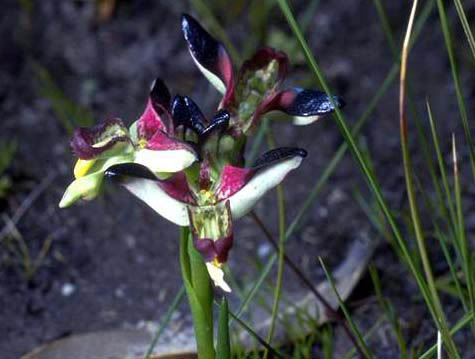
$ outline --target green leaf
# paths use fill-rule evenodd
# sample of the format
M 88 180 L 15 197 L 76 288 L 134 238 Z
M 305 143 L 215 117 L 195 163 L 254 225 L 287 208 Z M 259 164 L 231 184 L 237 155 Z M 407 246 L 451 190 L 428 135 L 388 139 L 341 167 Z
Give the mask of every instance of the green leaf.
M 229 332 L 228 319 L 229 315 L 228 310 L 228 305 L 227 301 L 224 296 L 221 302 L 219 318 L 218 333 L 217 341 L 216 356 L 217 359 L 229 359 L 231 356 L 230 339 Z

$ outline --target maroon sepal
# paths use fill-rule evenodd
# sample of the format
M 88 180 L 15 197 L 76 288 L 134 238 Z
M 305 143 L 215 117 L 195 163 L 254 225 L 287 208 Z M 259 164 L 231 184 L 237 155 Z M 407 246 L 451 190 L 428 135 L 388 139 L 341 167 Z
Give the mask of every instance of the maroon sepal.
M 155 133 L 146 144 L 145 148 L 151 150 L 158 150 L 156 151 L 165 150 L 178 150 L 183 149 L 196 154 L 197 157 L 196 151 L 190 144 L 186 142 L 172 137 L 160 130 L 155 132 Z
M 158 185 L 169 195 L 174 198 L 184 203 L 191 204 L 195 204 L 196 202 L 195 198 L 188 184 L 185 173 L 182 171 L 174 174 L 166 180 L 157 181 Z
M 194 237 L 193 240 L 194 247 L 198 250 L 203 257 L 206 262 L 212 262 L 215 258 L 219 263 L 223 263 L 227 262 L 228 256 L 231 249 L 233 245 L 233 235 L 231 232 L 231 235 L 217 240 L 213 240 L 208 238 L 198 238 Z
M 193 243 L 195 247 L 202 255 L 206 262 L 210 262 L 216 259 L 219 263 L 223 263 L 227 261 L 229 252 L 233 245 L 233 235 L 230 202 L 226 201 L 215 206 L 187 206 L 190 222 L 190 226 L 193 237 Z M 210 238 L 206 233 L 212 233 L 219 238 Z M 206 226 L 218 226 L 220 227 L 211 229 Z
M 233 233 L 231 232 L 232 233 L 228 236 L 223 238 L 218 239 L 214 244 L 216 253 L 216 257 L 219 263 L 223 263 L 227 262 L 228 256 L 231 249 L 233 245 Z
M 103 146 L 95 147 L 94 145 L 104 140 L 105 133 L 110 126 L 120 126 L 126 134 L 128 130 L 120 119 L 111 119 L 92 127 L 86 128 L 84 127 L 76 129 L 71 140 L 71 146 L 76 156 L 81 159 L 88 160 L 98 157 L 104 152 L 112 148 L 117 142 L 129 142 L 130 140 L 128 136 L 124 135 L 112 137 Z
M 161 79 L 157 78 L 152 85 L 148 101 L 146 107 L 137 124 L 138 134 L 140 138 L 145 138 L 146 140 L 150 140 L 154 134 L 158 131 L 170 132 L 165 123 L 163 118 L 167 118 L 168 126 L 171 127 L 170 118 L 170 94 L 165 84 Z
M 218 201 L 224 200 L 230 197 L 244 187 L 259 170 L 272 165 L 278 162 L 294 156 L 306 157 L 307 153 L 305 150 L 299 148 L 283 147 L 266 152 L 257 159 L 252 167 L 246 168 L 242 168 L 229 165 L 225 165 L 223 168 L 219 184 L 215 191 L 215 194 Z

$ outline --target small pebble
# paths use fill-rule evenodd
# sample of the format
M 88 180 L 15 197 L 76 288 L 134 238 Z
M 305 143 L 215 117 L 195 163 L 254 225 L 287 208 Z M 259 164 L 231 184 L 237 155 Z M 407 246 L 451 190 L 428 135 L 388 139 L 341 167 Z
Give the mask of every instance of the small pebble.
M 61 294 L 66 297 L 71 295 L 75 292 L 76 288 L 76 287 L 74 284 L 70 283 L 64 283 L 61 289 Z
M 262 258 L 267 256 L 270 252 L 271 251 L 271 247 L 270 244 L 267 243 L 259 245 L 258 250 L 258 256 Z

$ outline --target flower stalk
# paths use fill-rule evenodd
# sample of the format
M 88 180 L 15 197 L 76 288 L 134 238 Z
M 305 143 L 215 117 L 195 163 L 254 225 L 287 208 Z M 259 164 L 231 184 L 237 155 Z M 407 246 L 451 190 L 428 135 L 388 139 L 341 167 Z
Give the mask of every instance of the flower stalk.
M 213 313 L 212 309 L 213 303 L 213 291 L 209 275 L 206 266 L 202 257 L 192 244 L 190 229 L 183 226 L 180 230 L 180 260 L 182 275 L 192 315 L 199 359 L 215 359 L 215 355 L 213 333 Z

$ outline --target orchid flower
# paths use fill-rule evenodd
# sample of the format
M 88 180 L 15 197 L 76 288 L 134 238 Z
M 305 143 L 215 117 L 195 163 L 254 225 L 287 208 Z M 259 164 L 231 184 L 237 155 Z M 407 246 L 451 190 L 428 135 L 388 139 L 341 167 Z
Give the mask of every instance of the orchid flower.
M 265 153 L 251 167 L 244 167 L 244 155 L 246 140 L 263 115 L 276 109 L 292 116 L 295 124 L 307 124 L 334 110 L 334 105 L 343 107 L 343 101 L 338 97 L 331 99 L 321 91 L 300 89 L 278 90 L 287 72 L 288 60 L 284 53 L 268 48 L 260 49 L 254 57 L 244 63 L 235 81 L 231 62 L 225 48 L 201 27 L 199 23 L 187 14 L 182 16 L 182 29 L 193 59 L 199 68 L 223 95 L 216 113 L 210 118 L 206 117 L 192 99 L 186 96 L 176 95 L 172 100 L 168 89 L 160 79 L 154 81 L 144 113 L 128 130 L 120 120 L 111 120 L 91 128 L 81 128 L 75 132 L 71 145 L 78 159 L 74 172 L 76 179 L 67 189 L 60 203 L 61 207 L 68 206 L 80 198 L 89 199 L 96 197 L 104 177 L 113 179 L 147 204 L 160 215 L 179 226 L 190 226 L 193 237 L 193 243 L 204 259 L 209 273 L 216 286 L 230 292 L 222 268 L 233 245 L 233 221 L 247 214 L 265 193 L 282 182 L 288 173 L 299 166 L 307 152 L 298 148 L 278 148 Z
M 169 111 L 171 97 L 166 86 L 161 80 L 157 79 L 152 85 L 147 105 L 143 114 L 128 130 L 120 119 L 112 119 L 91 128 L 80 128 L 75 131 L 71 144 L 74 153 L 79 158 L 74 169 L 75 180 L 68 187 L 59 205 L 61 207 L 67 207 L 79 199 L 93 199 L 98 195 L 104 176 L 104 172 L 114 164 L 133 162 L 146 166 L 159 177 L 168 176 L 172 173 L 181 171 L 189 166 L 199 158 L 191 145 L 173 137 L 174 130 Z
M 111 166 L 105 172 L 106 176 L 112 178 L 142 200 L 160 215 L 180 226 L 190 226 L 195 247 L 202 255 L 206 263 L 210 276 L 216 285 L 227 291 L 231 290 L 223 279 L 222 264 L 226 262 L 233 243 L 232 221 L 246 215 L 260 198 L 269 190 L 279 184 L 290 171 L 298 167 L 306 155 L 304 150 L 296 148 L 281 148 L 270 151 L 261 156 L 252 167 L 245 168 L 240 165 L 241 156 L 231 162 L 229 158 L 229 143 L 234 141 L 229 134 L 233 130 L 229 126 L 230 115 L 228 111 L 223 109 L 218 111 L 211 120 L 207 120 L 198 107 L 190 98 L 177 95 L 173 101 L 172 114 L 175 130 L 194 145 L 200 160 L 182 171 L 171 175 L 166 178 L 160 178 L 145 165 L 134 163 L 122 163 Z
M 333 96 L 333 101 L 323 92 L 311 89 L 293 88 L 281 90 L 280 86 L 288 73 L 289 61 L 286 54 L 269 47 L 265 47 L 257 51 L 253 57 L 243 63 L 235 80 L 232 62 L 224 46 L 211 36 L 195 19 L 188 15 L 182 15 L 182 29 L 191 55 L 200 70 L 223 96 L 218 108 L 226 108 L 231 114 L 231 125 L 237 133 L 247 135 L 258 126 L 259 122 L 263 115 L 272 111 L 280 111 L 290 116 L 295 125 L 305 125 L 313 123 L 325 115 L 334 111 L 334 106 L 343 107 L 345 102 L 338 96 Z

